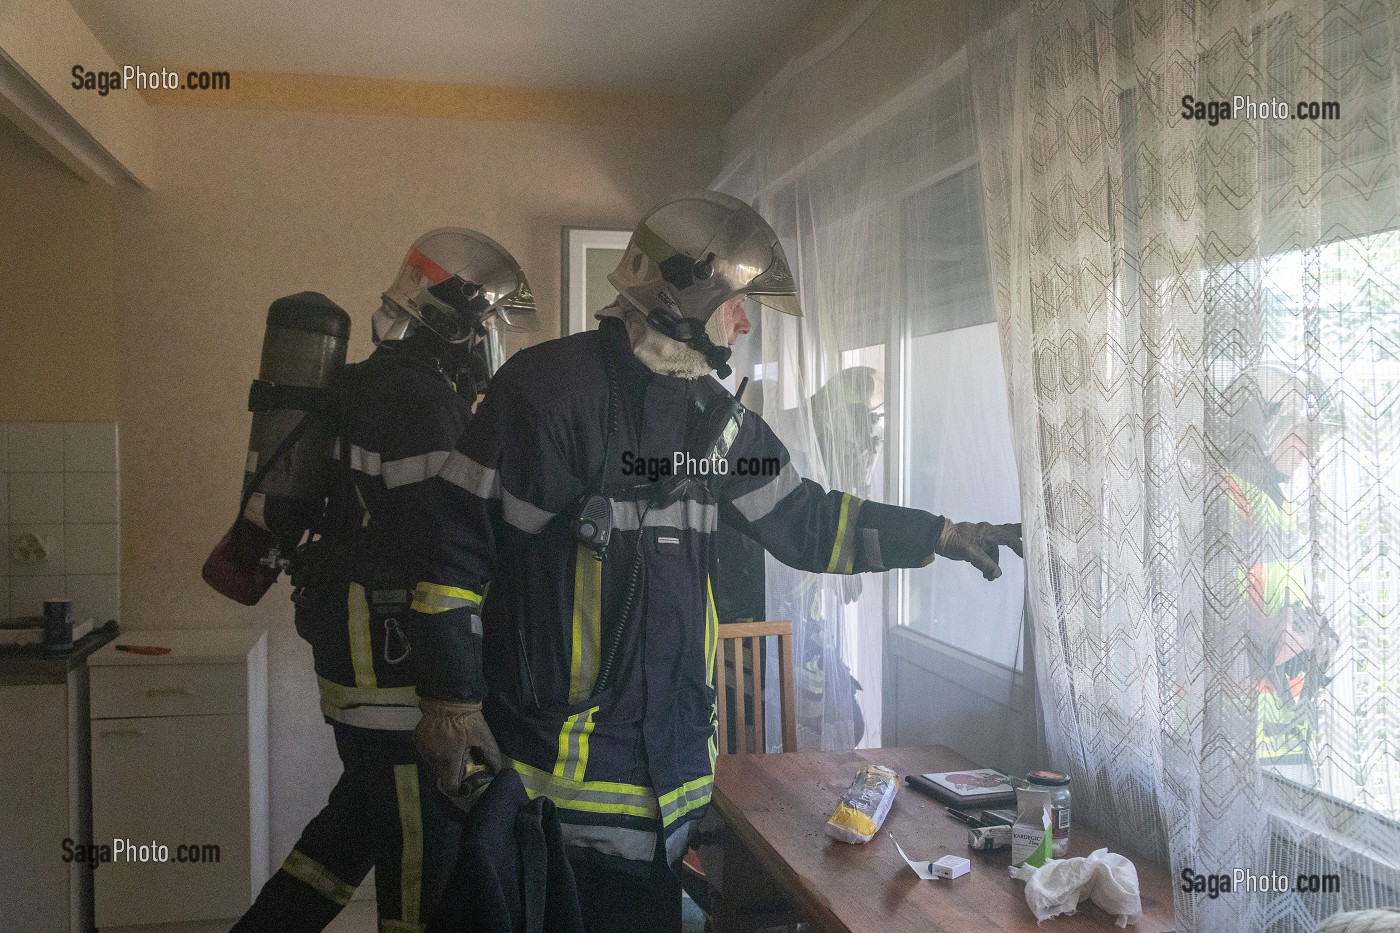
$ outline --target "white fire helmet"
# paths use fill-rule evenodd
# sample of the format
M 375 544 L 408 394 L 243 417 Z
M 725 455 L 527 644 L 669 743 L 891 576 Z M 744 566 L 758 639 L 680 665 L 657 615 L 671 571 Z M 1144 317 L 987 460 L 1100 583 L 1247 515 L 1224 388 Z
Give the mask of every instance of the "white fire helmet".
M 776 233 L 752 207 L 731 196 L 707 189 L 678 193 L 648 213 L 635 228 L 619 267 L 607 277 L 620 294 L 646 314 L 649 322 L 667 336 L 703 350 L 707 343 L 705 324 L 715 310 L 733 295 L 745 294 L 778 311 L 797 316 L 801 314 L 796 285 Z
M 439 228 L 422 235 L 411 247 L 396 279 L 383 296 L 381 306 L 372 319 L 375 344 L 403 339 L 419 323 L 448 343 L 462 343 L 484 332 L 488 322 L 499 322 L 500 326 L 517 330 L 531 329 L 536 323 L 536 307 L 529 284 L 519 264 L 503 246 L 479 232 L 463 228 Z

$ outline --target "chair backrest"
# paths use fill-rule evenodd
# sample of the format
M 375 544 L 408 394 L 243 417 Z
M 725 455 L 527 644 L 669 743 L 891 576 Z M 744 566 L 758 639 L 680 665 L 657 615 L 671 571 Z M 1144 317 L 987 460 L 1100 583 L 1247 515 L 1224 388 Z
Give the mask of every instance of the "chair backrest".
M 715 663 L 716 700 L 719 720 L 718 749 L 720 754 L 728 754 L 730 734 L 734 734 L 737 753 L 766 751 L 764 704 L 765 667 L 771 657 L 760 647 L 767 637 L 776 635 L 778 646 L 777 657 L 779 676 L 780 715 L 783 752 L 797 752 L 795 716 L 793 641 L 791 620 L 720 623 Z M 733 689 L 733 722 L 731 726 L 728 694 Z

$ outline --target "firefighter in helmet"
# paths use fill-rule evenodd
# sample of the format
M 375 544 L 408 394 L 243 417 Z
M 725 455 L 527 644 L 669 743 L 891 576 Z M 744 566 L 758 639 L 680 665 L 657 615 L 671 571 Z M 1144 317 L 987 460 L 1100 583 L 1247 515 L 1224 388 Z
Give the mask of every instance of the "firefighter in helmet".
M 728 375 L 730 346 L 749 326 L 745 304 L 752 300 L 782 314 L 800 314 L 796 285 L 775 233 L 751 207 L 725 194 L 698 190 L 673 196 L 642 218 L 611 280 L 620 297 L 601 312 L 599 329 L 550 341 L 515 354 L 498 372 L 459 446 L 473 538 L 464 598 L 483 611 L 484 690 L 451 666 L 476 662 L 429 649 L 424 656 L 444 662 L 418 685 L 424 697 L 418 744 L 448 790 L 489 765 L 480 751 L 488 733 L 533 795 L 547 795 L 556 803 L 588 930 L 680 930 L 680 884 L 674 870 L 709 802 L 717 747 L 713 672 L 717 633 L 711 573 L 720 514 L 786 563 L 803 569 L 847 574 L 927 564 L 938 555 L 971 562 L 989 580 L 999 576 L 997 546 L 1021 547 L 1019 526 L 962 523 L 825 489 L 801 477 L 773 432 L 710 375 Z M 676 465 L 653 479 L 636 469 L 656 462 Z
M 421 931 L 455 861 L 461 823 L 415 751 L 413 737 L 420 715 L 416 685 L 428 650 L 453 653 L 456 673 L 471 690 L 481 690 L 480 625 L 463 587 L 469 584 L 458 520 L 460 501 L 472 489 L 456 447 L 501 350 L 498 329 L 528 327 L 536 316 L 533 297 L 520 266 L 500 244 L 473 230 L 444 227 L 418 238 L 373 317 L 374 353 L 346 370 L 331 488 L 321 535 L 294 568 L 297 631 L 311 644 L 323 715 L 333 730 L 344 770 L 324 809 L 308 824 L 293 850 L 234 931 L 320 931 L 332 920 L 374 866 L 380 931 Z M 494 765 L 496 751 L 491 745 L 480 753 Z

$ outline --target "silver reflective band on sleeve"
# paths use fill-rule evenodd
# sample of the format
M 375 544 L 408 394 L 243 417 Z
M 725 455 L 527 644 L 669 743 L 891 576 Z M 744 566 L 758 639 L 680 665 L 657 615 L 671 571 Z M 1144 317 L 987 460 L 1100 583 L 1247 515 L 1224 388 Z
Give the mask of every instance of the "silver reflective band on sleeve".
M 666 850 L 668 863 L 673 864 L 683 856 L 688 848 L 693 829 L 697 826 L 697 822 L 693 820 L 682 823 L 666 838 Z
M 644 511 L 643 526 L 670 528 L 708 533 L 715 532 L 718 522 L 718 506 L 712 503 L 703 503 L 693 500 L 678 501 L 663 508 L 639 509 L 636 500 L 613 500 L 613 528 L 618 531 L 638 531 L 638 511 Z
M 437 475 L 450 458 L 450 451 L 433 451 L 422 454 L 381 463 L 381 471 L 386 488 L 391 489 L 418 482 L 422 482 Z
M 561 817 L 561 834 L 563 843 L 567 846 L 588 847 L 607 854 L 638 862 L 651 862 L 655 851 L 656 837 L 655 832 L 618 827 L 598 826 L 569 823 Z
M 500 498 L 501 494 L 497 470 L 485 466 L 457 451 L 452 451 L 440 474 L 443 479 L 481 498 L 487 499 Z
M 534 534 L 540 531 L 555 517 L 555 513 L 550 513 L 512 495 L 509 491 L 502 488 L 503 514 L 505 521 L 526 534 Z
M 735 499 L 732 504 L 748 522 L 756 522 L 770 513 L 783 499 L 801 486 L 801 477 L 789 462 L 784 465 L 779 474 L 763 486 Z
M 370 451 L 353 444 L 350 447 L 350 465 L 353 470 L 372 476 L 381 476 L 381 458 L 378 452 Z

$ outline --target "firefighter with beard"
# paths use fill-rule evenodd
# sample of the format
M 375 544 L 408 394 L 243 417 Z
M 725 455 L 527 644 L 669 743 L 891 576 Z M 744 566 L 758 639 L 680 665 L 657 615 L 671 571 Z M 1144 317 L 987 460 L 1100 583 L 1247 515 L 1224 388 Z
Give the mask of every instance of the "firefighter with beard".
M 611 279 L 620 297 L 600 314 L 600 329 L 545 343 L 516 354 L 498 371 L 459 448 L 468 512 L 459 519 L 474 532 L 463 605 L 483 611 L 485 689 L 474 689 L 456 666 L 477 662 L 428 646 L 422 655 L 436 666 L 419 681 L 423 712 L 418 745 L 448 793 L 493 766 L 482 752 L 494 736 L 504 765 L 517 771 L 532 795 L 548 795 L 557 805 L 588 931 L 679 931 L 681 886 L 674 870 L 710 800 L 716 750 L 713 672 L 718 626 L 713 601 L 714 534 L 721 515 L 784 562 L 808 570 L 846 574 L 925 565 L 939 555 L 971 562 L 989 580 L 999 576 L 998 545 L 1021 549 L 1020 526 L 962 523 L 825 489 L 797 474 L 784 447 L 760 417 L 742 407 L 710 374 L 728 375 L 729 346 L 749 327 L 744 304 L 752 299 L 784 314 L 800 314 L 795 283 L 773 229 L 747 204 L 711 190 L 676 194 L 643 218 Z M 446 626 L 426 630 L 445 639 Z

